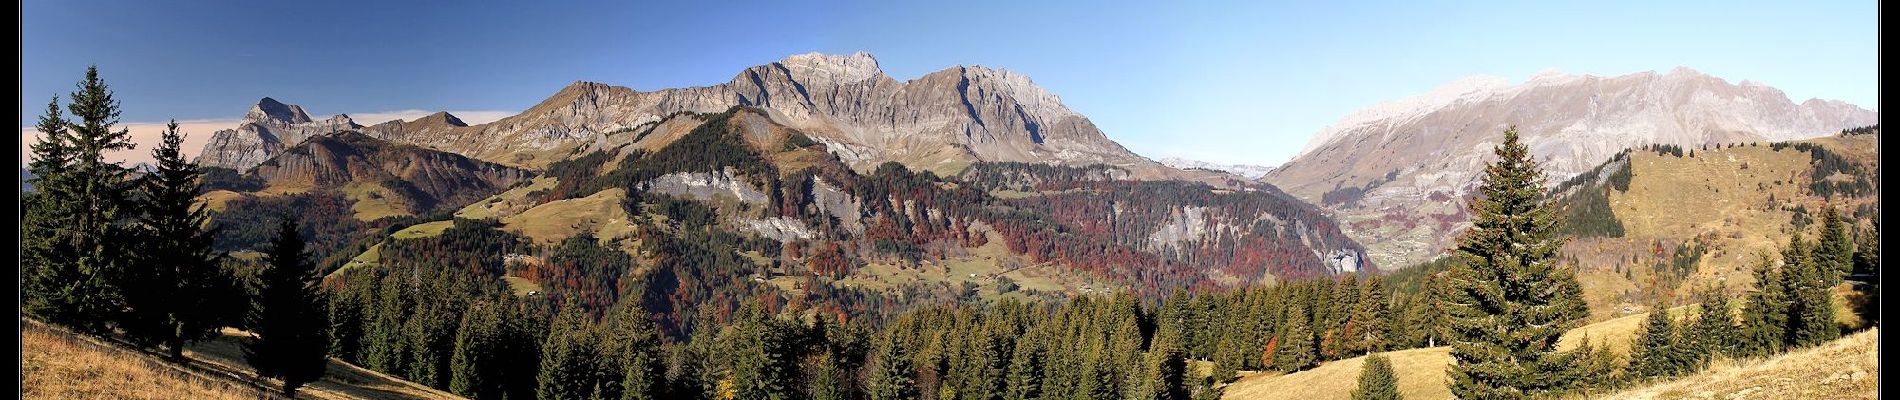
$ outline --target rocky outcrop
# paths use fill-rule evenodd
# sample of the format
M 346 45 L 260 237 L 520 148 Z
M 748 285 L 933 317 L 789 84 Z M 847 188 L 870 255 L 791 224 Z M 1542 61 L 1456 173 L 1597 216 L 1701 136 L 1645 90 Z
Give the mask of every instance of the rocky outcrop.
M 1498 78 L 1469 78 L 1449 84 L 1422 96 L 1381 104 L 1348 116 L 1317 134 L 1302 154 L 1266 175 L 1264 180 L 1309 201 L 1328 206 L 1356 240 L 1366 245 L 1378 265 L 1401 267 L 1437 256 L 1466 224 L 1463 204 L 1505 127 L 1515 125 L 1547 173 L 1551 186 L 1597 165 L 1623 149 L 1650 144 L 1674 144 L 1690 149 L 1705 144 L 1790 140 L 1837 133 L 1840 129 L 1875 124 L 1877 113 L 1836 101 L 1810 100 L 1796 104 L 1775 88 L 1747 81 L 1736 84 L 1682 67 L 1666 73 L 1649 72 L 1613 77 L 1543 73 L 1515 87 Z
M 243 171 L 260 164 L 273 157 L 287 147 L 295 145 L 313 136 L 362 128 L 347 116 L 340 114 L 321 121 L 313 121 L 300 106 L 285 104 L 266 96 L 250 109 L 238 127 L 214 132 L 194 161 L 203 166 L 220 167 Z

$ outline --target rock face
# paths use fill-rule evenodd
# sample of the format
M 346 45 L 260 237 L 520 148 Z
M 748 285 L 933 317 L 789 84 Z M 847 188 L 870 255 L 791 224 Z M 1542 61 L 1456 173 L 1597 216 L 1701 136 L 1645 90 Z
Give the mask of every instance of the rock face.
M 272 186 L 311 188 L 337 188 L 355 183 L 378 185 L 397 198 L 392 202 L 407 206 L 409 213 L 420 214 L 443 207 L 457 206 L 475 201 L 532 177 L 528 171 L 477 160 L 454 154 L 387 142 L 356 132 L 315 136 L 278 154 L 270 160 L 256 166 L 252 172 Z
M 1372 260 L 1383 266 L 1401 267 L 1439 255 L 1468 223 L 1463 204 L 1505 128 L 1514 124 L 1548 173 L 1547 183 L 1553 185 L 1603 162 L 1620 150 L 1650 144 L 1676 144 L 1690 150 L 1704 144 L 1803 139 L 1876 123 L 1877 113 L 1837 101 L 1809 100 L 1797 105 L 1775 88 L 1745 81 L 1737 85 L 1683 67 L 1666 73 L 1647 72 L 1613 77 L 1543 73 L 1513 87 L 1500 78 L 1469 78 L 1449 84 L 1422 96 L 1386 103 L 1349 115 L 1316 135 L 1302 153 L 1263 178 L 1286 191 L 1329 208 L 1356 240 L 1368 246 Z
M 238 127 L 215 132 L 195 160 L 199 165 L 228 168 L 243 171 L 262 163 L 289 146 L 293 146 L 312 136 L 362 128 L 346 115 L 339 114 L 323 121 L 313 121 L 300 106 L 284 104 L 267 96 L 252 107 Z
M 1010 71 L 977 66 L 955 66 L 908 81 L 898 81 L 883 73 L 872 55 L 861 53 L 849 55 L 803 54 L 743 70 L 729 82 L 713 86 L 645 91 L 590 82 L 575 82 L 522 113 L 487 124 L 465 127 L 427 117 L 419 121 L 382 123 L 362 130 L 372 136 L 532 169 L 563 158 L 576 148 L 604 145 L 612 133 L 628 131 L 678 112 L 721 112 L 738 105 L 767 109 L 774 121 L 801 130 L 862 169 L 887 161 L 899 161 L 914 169 L 953 173 L 973 161 L 1011 161 L 1076 165 L 1102 162 L 1129 170 L 1140 176 L 1158 177 L 1183 174 L 1130 152 L 1107 137 L 1086 118 L 1064 107 L 1058 97 L 1034 85 L 1028 77 Z M 220 132 L 205 149 L 201 160 L 222 166 L 254 166 L 287 144 L 330 127 L 304 129 L 309 122 L 298 122 L 299 108 L 268 102 L 252 113 L 263 115 L 230 132 Z

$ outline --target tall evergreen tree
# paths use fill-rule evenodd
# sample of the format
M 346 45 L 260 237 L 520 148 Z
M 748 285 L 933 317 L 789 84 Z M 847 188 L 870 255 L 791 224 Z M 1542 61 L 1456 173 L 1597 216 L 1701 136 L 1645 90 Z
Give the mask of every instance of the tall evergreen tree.
M 542 345 L 537 394 L 539 399 L 584 399 L 593 397 L 597 379 L 595 363 L 598 359 L 595 347 L 594 329 L 582 313 L 578 301 L 572 299 L 564 302 L 559 315 L 549 327 L 549 332 Z
M 1553 390 L 1564 385 L 1561 374 L 1571 362 L 1569 354 L 1556 351 L 1557 338 L 1588 315 L 1573 271 L 1558 267 L 1556 257 L 1563 241 L 1554 234 L 1561 222 L 1553 207 L 1544 201 L 1544 175 L 1513 127 L 1504 131 L 1504 141 L 1493 150 L 1498 159 L 1487 167 L 1479 190 L 1480 197 L 1469 206 L 1475 215 L 1470 229 L 1457 242 L 1444 305 L 1449 318 L 1454 360 L 1452 392 L 1460 398 L 1519 398 Z
M 163 345 L 172 359 L 181 360 L 185 343 L 213 337 L 221 326 L 239 324 L 244 316 L 245 295 L 233 276 L 221 266 L 221 255 L 212 249 L 214 230 L 207 228 L 208 211 L 195 200 L 201 185 L 201 173 L 197 166 L 184 159 L 181 148 L 184 137 L 178 132 L 178 125 L 172 121 L 161 134 L 161 143 L 151 151 L 156 164 L 155 170 L 140 179 L 135 201 L 138 241 L 138 267 L 126 270 L 127 280 L 121 285 L 125 301 L 131 312 L 124 327 L 130 337 L 147 344 Z
M 764 311 L 758 303 L 748 303 L 740 310 L 737 337 L 731 352 L 733 357 L 729 372 L 738 400 L 749 400 L 784 399 L 793 396 L 797 389 L 795 384 L 797 352 L 794 345 L 794 335 L 786 325 Z
M 1782 289 L 1783 276 L 1770 258 L 1764 256 L 1752 272 L 1757 284 L 1755 290 L 1749 294 L 1743 309 L 1743 325 L 1741 342 L 1745 354 L 1758 357 L 1770 355 L 1780 351 L 1784 347 L 1787 321 L 1787 312 L 1789 308 L 1785 293 Z
M 1838 275 L 1831 267 L 1818 261 L 1817 251 L 1808 247 L 1797 232 L 1792 239 L 1789 249 L 1784 253 L 1784 292 L 1790 302 L 1786 332 L 1786 344 L 1791 347 L 1806 347 L 1820 344 L 1839 337 L 1828 276 Z
M 1388 359 L 1384 355 L 1374 354 L 1366 358 L 1364 367 L 1358 380 L 1358 386 L 1351 394 L 1353 400 L 1389 400 L 1402 399 L 1397 386 L 1397 379 Z
M 1696 299 L 1701 311 L 1694 323 L 1688 326 L 1684 338 L 1689 348 L 1693 353 L 1698 364 L 1704 364 L 1716 355 L 1738 355 L 1736 332 L 1729 296 L 1721 286 L 1713 284 L 1696 292 Z
M 604 371 L 613 375 L 601 378 L 612 383 L 603 385 L 605 393 L 600 397 L 627 400 L 646 400 L 663 398 L 666 386 L 665 375 L 667 369 L 661 347 L 658 328 L 637 302 L 623 302 L 615 307 L 609 319 L 609 328 L 606 333 L 605 355 L 615 367 Z
M 1643 324 L 1638 328 L 1631 352 L 1631 364 L 1630 369 L 1633 374 L 1644 377 L 1663 377 L 1674 376 L 1689 370 L 1687 363 L 1690 356 L 1680 344 L 1674 319 L 1670 317 L 1667 308 L 1661 305 L 1655 305 Z
M 1187 374 L 1186 363 L 1182 350 L 1176 344 L 1169 342 L 1164 342 L 1156 345 L 1149 353 L 1148 359 L 1150 384 L 1153 386 L 1151 392 L 1137 398 L 1163 400 L 1187 400 L 1190 396 L 1189 389 L 1186 385 L 1186 378 Z
M 1029 400 L 1041 398 L 1046 359 L 1045 345 L 1045 337 L 1031 333 L 1015 346 L 1009 367 L 1008 392 L 1004 398 L 1011 400 Z
M 464 314 L 454 342 L 454 349 L 450 365 L 450 390 L 455 393 L 477 399 L 499 399 L 504 397 L 504 371 L 511 366 L 504 364 L 505 347 L 504 305 L 497 299 L 473 304 Z
M 1839 284 L 1843 275 L 1851 272 L 1852 268 L 1853 244 L 1849 235 L 1847 224 L 1834 206 L 1823 206 L 1821 236 L 1812 256 L 1817 265 L 1817 272 L 1823 283 L 1830 287 Z
M 35 262 L 33 275 L 27 277 L 27 311 L 86 332 L 104 332 L 121 319 L 124 308 L 118 285 L 126 281 L 123 269 L 131 261 L 132 245 L 138 242 L 124 222 L 129 217 L 128 194 L 131 187 L 127 169 L 117 162 L 105 160 L 106 152 L 133 149 L 128 130 L 118 128 L 120 105 L 93 66 L 70 95 L 67 110 L 76 121 L 65 119 L 55 110 L 57 99 L 41 118 L 38 129 L 46 135 L 44 144 L 35 149 L 35 167 L 50 173 L 35 182 L 41 201 L 27 217 L 43 219 L 22 225 L 24 230 L 34 230 L 22 243 L 29 246 L 25 261 Z
M 1274 353 L 1274 363 L 1276 368 L 1289 373 L 1314 366 L 1318 360 L 1318 349 L 1317 340 L 1312 330 L 1304 306 L 1300 304 L 1289 305 Z
M 1348 357 L 1383 351 L 1388 347 L 1388 321 L 1390 317 L 1383 278 L 1379 277 L 1367 278 L 1361 289 L 1360 300 L 1345 329 L 1348 343 L 1344 356 Z
M 910 356 L 905 350 L 902 343 L 887 339 L 880 344 L 868 387 L 870 400 L 913 400 L 919 398 L 919 391 L 915 384 Z
M 245 347 L 245 358 L 260 376 L 281 380 L 284 395 L 293 395 L 298 387 L 321 378 L 326 370 L 329 345 L 327 314 L 323 308 L 327 303 L 325 294 L 319 286 L 321 279 L 314 264 L 307 260 L 304 240 L 299 234 L 295 221 L 285 217 L 280 223 L 277 235 L 265 251 L 266 266 L 259 274 L 259 286 L 255 307 L 249 322 L 253 338 Z

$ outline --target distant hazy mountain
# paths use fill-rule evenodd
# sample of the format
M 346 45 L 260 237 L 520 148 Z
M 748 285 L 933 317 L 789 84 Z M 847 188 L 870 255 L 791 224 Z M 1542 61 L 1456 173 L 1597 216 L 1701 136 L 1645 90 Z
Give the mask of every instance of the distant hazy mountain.
M 1248 164 L 1220 164 L 1174 157 L 1170 157 L 1159 160 L 1162 164 L 1173 168 L 1186 170 L 1193 169 L 1217 171 L 1230 173 L 1251 179 L 1259 179 L 1274 169 L 1274 167 Z
M 1683 67 L 1666 73 L 1647 72 L 1611 77 L 1544 73 L 1516 86 L 1497 78 L 1466 78 L 1420 96 L 1382 104 L 1349 115 L 1317 134 L 1299 156 L 1267 174 L 1265 180 L 1297 196 L 1330 208 L 1355 239 L 1367 245 L 1380 265 L 1401 266 L 1438 254 L 1467 223 L 1463 202 L 1505 127 L 1515 125 L 1543 164 L 1552 185 L 1600 163 L 1621 149 L 1649 144 L 1676 144 L 1690 149 L 1703 144 L 1791 140 L 1831 134 L 1845 128 L 1875 124 L 1878 113 L 1837 101 L 1812 99 L 1796 104 L 1779 90 L 1753 82 L 1730 83 Z

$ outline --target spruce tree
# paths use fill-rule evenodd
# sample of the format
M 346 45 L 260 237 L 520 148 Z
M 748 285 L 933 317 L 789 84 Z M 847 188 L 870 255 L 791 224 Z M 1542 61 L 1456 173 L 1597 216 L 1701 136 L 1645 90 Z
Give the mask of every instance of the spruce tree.
M 598 355 L 595 350 L 593 327 L 584 318 L 578 301 L 571 298 L 563 303 L 559 316 L 550 324 L 548 333 L 542 345 L 537 391 L 537 397 L 541 399 L 585 399 L 593 396 L 597 379 L 595 363 Z
M 1187 370 L 1185 357 L 1178 345 L 1171 343 L 1164 343 L 1157 346 L 1149 352 L 1148 361 L 1153 388 L 1152 392 L 1141 398 L 1150 398 L 1158 400 L 1186 400 L 1190 397 L 1189 389 L 1186 385 Z
M 1695 294 L 1701 310 L 1695 322 L 1686 328 L 1684 338 L 1699 364 L 1704 364 L 1715 356 L 1728 355 L 1738 355 L 1735 345 L 1737 341 L 1731 303 L 1724 289 L 1718 285 L 1711 285 Z
M 870 400 L 913 400 L 919 398 L 919 392 L 912 375 L 913 369 L 910 358 L 902 344 L 895 340 L 888 339 L 879 345 L 879 351 L 868 385 Z
M 195 200 L 201 186 L 201 170 L 184 158 L 181 147 L 183 139 L 175 122 L 171 122 L 161 134 L 161 142 L 152 152 L 156 165 L 155 170 L 140 179 L 135 202 L 139 240 L 138 266 L 127 271 L 130 278 L 123 286 L 126 305 L 132 310 L 125 328 L 129 336 L 144 343 L 164 345 L 170 358 L 181 361 L 184 344 L 213 337 L 221 326 L 239 324 L 244 316 L 245 295 L 230 272 L 222 267 L 222 255 L 212 249 L 214 230 L 207 227 L 209 212 Z
M 810 367 L 810 380 L 807 388 L 809 399 L 814 400 L 846 400 L 851 398 L 849 379 L 846 372 L 841 369 L 833 354 L 827 351 L 815 357 Z
M 1290 373 L 1314 366 L 1318 360 L 1318 344 L 1314 333 L 1310 328 L 1309 319 L 1303 305 L 1295 304 L 1288 308 L 1280 334 L 1277 339 L 1277 346 L 1274 353 L 1274 366 L 1279 370 Z
M 1797 232 L 1792 240 L 1789 248 L 1784 255 L 1784 291 L 1790 302 L 1786 333 L 1786 344 L 1790 347 L 1804 347 L 1817 345 L 1839 337 L 1828 276 L 1837 275 L 1832 267 L 1820 262 L 1815 250 L 1808 248 Z
M 40 220 L 23 224 L 24 246 L 23 262 L 33 262 L 35 273 L 26 277 L 26 311 L 85 332 L 102 333 L 125 316 L 119 285 L 129 281 L 123 270 L 132 261 L 133 245 L 139 242 L 125 222 L 130 216 L 128 198 L 131 185 L 127 170 L 118 162 L 105 160 L 106 152 L 134 149 L 128 130 L 114 127 L 119 123 L 120 105 L 93 66 L 70 95 L 67 110 L 76 121 L 63 118 L 56 110 L 56 98 L 36 128 L 45 135 L 42 145 L 35 148 L 33 167 L 49 174 L 35 181 L 40 203 L 24 216 Z
M 1675 320 L 1668 316 L 1668 311 L 1663 305 L 1655 305 L 1636 333 L 1636 340 L 1632 345 L 1630 370 L 1633 374 L 1643 377 L 1670 377 L 1686 371 L 1685 362 L 1689 356 L 1679 344 Z
M 1346 331 L 1348 343 L 1346 356 L 1353 356 L 1384 351 L 1388 346 L 1387 337 L 1390 333 L 1387 324 L 1389 314 L 1384 281 L 1382 277 L 1373 277 L 1366 280 L 1362 287 L 1359 303 L 1348 323 Z
M 637 302 L 623 302 L 616 306 L 609 318 L 609 328 L 606 333 L 605 357 L 611 360 L 614 368 L 604 371 L 612 375 L 601 378 L 612 383 L 601 386 L 608 392 L 601 397 L 628 400 L 645 400 L 662 398 L 666 387 L 665 374 L 667 369 L 661 347 L 658 328 Z
M 1831 287 L 1840 283 L 1842 275 L 1850 273 L 1852 269 L 1853 244 L 1849 236 L 1847 225 L 1836 208 L 1831 205 L 1823 206 L 1821 236 L 1812 256 L 1817 264 L 1818 275 L 1826 285 Z
M 795 386 L 797 353 L 793 344 L 793 336 L 785 324 L 768 315 L 758 303 L 747 303 L 739 313 L 738 334 L 731 353 L 733 358 L 729 373 L 738 399 L 744 400 L 783 399 L 791 396 L 797 390 Z
M 323 308 L 328 303 L 325 294 L 319 286 L 321 279 L 315 266 L 306 259 L 305 245 L 294 220 L 284 217 L 280 223 L 277 235 L 265 251 L 266 266 L 258 275 L 259 285 L 255 307 L 249 322 L 253 339 L 245 346 L 245 358 L 260 376 L 281 380 L 284 395 L 293 395 L 298 387 L 321 378 L 326 370 L 329 345 L 327 313 Z
M 1032 334 L 1025 336 L 1025 340 L 1020 341 L 1015 348 L 1009 365 L 1008 390 L 1005 398 L 1009 400 L 1028 400 L 1042 398 L 1042 382 L 1045 371 L 1045 344 L 1042 336 Z
M 1789 308 L 1786 296 L 1782 289 L 1784 278 L 1771 259 L 1763 257 L 1752 272 L 1756 281 L 1755 290 L 1749 294 L 1743 310 L 1742 346 L 1745 354 L 1757 357 L 1767 356 L 1778 352 L 1784 348 L 1787 320 L 1787 312 Z
M 1374 354 L 1367 357 L 1358 380 L 1358 387 L 1351 393 L 1352 400 L 1385 400 L 1402 399 L 1397 387 L 1397 379 L 1388 359 L 1384 355 Z
M 1493 150 L 1498 159 L 1486 168 L 1479 190 L 1479 198 L 1469 206 L 1474 215 L 1471 228 L 1457 241 L 1443 305 L 1450 319 L 1450 336 L 1455 364 L 1451 371 L 1453 395 L 1463 398 L 1518 398 L 1547 392 L 1564 385 L 1562 378 L 1571 361 L 1569 355 L 1554 349 L 1559 337 L 1588 315 L 1574 272 L 1555 264 L 1562 240 L 1554 234 L 1561 222 L 1553 207 L 1544 201 L 1544 175 L 1513 127 L 1504 131 L 1504 141 Z
M 451 358 L 449 390 L 457 394 L 477 399 L 499 399 L 503 397 L 504 370 L 512 366 L 503 364 L 505 351 L 504 312 L 499 299 L 473 304 L 464 314 L 454 341 L 454 351 Z
M 28 182 L 34 190 L 22 194 L 21 261 L 22 294 L 25 312 L 53 322 L 71 325 L 84 321 L 77 309 L 75 286 L 69 283 L 83 279 L 76 265 L 77 251 L 69 240 L 77 223 L 77 203 L 69 200 L 77 195 L 75 185 L 69 184 L 73 178 L 71 139 L 56 96 L 48 104 L 37 125 L 39 140 L 29 146 L 31 152 L 28 170 L 35 176 Z

